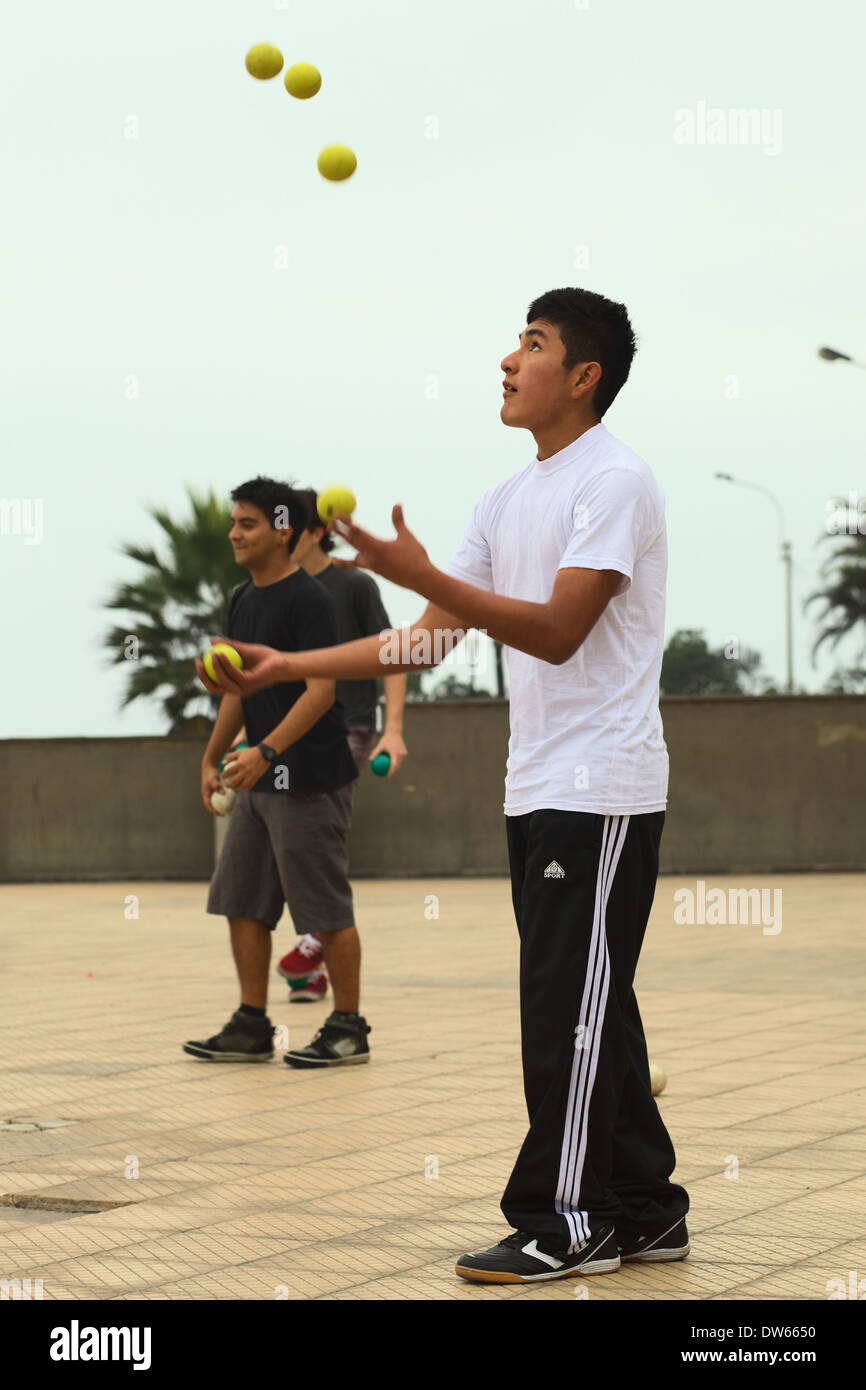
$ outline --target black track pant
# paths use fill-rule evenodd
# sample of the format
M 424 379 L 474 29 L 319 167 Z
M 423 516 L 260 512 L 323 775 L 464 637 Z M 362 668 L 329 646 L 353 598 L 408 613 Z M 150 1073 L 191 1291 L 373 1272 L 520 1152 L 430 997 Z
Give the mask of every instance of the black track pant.
M 506 817 L 513 900 L 521 943 L 520 974 L 523 1074 L 530 1126 L 503 1196 L 502 1211 L 511 1226 L 558 1243 L 554 1248 L 577 1250 L 597 1227 L 613 1221 L 619 1230 L 643 1234 L 657 1231 L 688 1212 L 686 1190 L 668 1181 L 676 1163 L 673 1147 L 651 1092 L 646 1043 L 632 984 L 655 889 L 664 812 L 619 817 L 543 808 L 524 815 Z

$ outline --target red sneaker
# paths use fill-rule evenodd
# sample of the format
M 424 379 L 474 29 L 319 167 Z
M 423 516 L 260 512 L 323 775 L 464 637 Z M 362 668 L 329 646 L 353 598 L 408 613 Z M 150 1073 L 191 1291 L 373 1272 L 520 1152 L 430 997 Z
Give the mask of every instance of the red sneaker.
M 323 959 L 323 948 L 318 936 L 308 934 L 300 937 L 295 948 L 281 959 L 276 968 L 278 973 L 287 980 L 304 980 L 319 967 Z
M 302 983 L 290 985 L 290 991 L 289 1002 L 293 1004 L 304 1002 L 316 1002 L 326 997 L 328 988 L 328 979 L 325 969 L 318 969 L 313 972 L 306 981 Z

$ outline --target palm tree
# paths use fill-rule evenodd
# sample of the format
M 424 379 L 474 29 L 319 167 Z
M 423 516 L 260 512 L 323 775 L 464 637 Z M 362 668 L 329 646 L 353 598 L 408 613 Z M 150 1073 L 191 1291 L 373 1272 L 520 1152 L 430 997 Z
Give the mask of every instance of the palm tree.
M 821 566 L 820 578 L 825 581 L 824 587 L 811 594 L 806 601 L 806 609 L 815 601 L 822 601 L 825 607 L 818 617 L 822 628 L 812 651 L 813 664 L 818 651 L 825 642 L 829 641 L 831 650 L 835 650 L 844 637 L 853 633 L 863 641 L 855 661 L 862 662 L 866 656 L 866 536 L 861 529 L 862 513 L 850 512 L 847 499 L 835 498 L 836 515 L 844 514 L 849 520 L 849 529 L 841 532 L 828 531 L 820 539 L 836 539 L 837 545 Z M 855 679 L 855 689 L 864 672 L 855 665 L 847 674 Z M 844 690 L 846 671 L 834 673 Z M 850 527 L 850 517 L 855 523 Z
M 154 507 L 150 512 L 168 541 L 168 557 L 162 560 L 154 548 L 124 543 L 121 552 L 144 568 L 137 581 L 119 585 L 104 606 L 131 614 L 130 626 L 114 626 L 104 639 L 113 663 L 125 665 L 129 673 L 122 708 L 139 698 L 158 695 L 169 723 L 169 733 L 210 731 L 218 700 L 207 693 L 198 681 L 192 659 L 207 647 L 210 637 L 225 631 L 229 592 L 247 576 L 238 569 L 227 537 L 231 526 L 231 507 L 211 492 L 202 496 L 187 488 L 191 511 L 190 519 L 176 523 L 166 511 Z

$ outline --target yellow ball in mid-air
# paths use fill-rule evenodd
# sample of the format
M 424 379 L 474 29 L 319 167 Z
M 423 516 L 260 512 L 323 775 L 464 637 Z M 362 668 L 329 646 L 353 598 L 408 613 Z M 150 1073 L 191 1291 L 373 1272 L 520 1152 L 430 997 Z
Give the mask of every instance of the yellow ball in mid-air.
M 249 74 L 260 80 L 272 79 L 282 70 L 284 59 L 279 49 L 268 43 L 261 43 L 252 47 L 247 53 L 245 59 L 245 65 Z
M 357 505 L 355 495 L 345 485 L 331 485 L 317 496 L 317 510 L 322 523 L 326 525 L 330 523 L 339 512 L 351 516 Z
M 357 159 L 353 151 L 343 144 L 333 144 L 323 148 L 318 157 L 317 166 L 320 173 L 323 177 L 331 181 L 342 181 L 350 177 L 354 172 L 357 166 Z
M 284 79 L 285 88 L 290 95 L 298 99 L 307 99 L 313 97 L 321 88 L 322 80 L 320 72 L 314 65 L 304 62 L 297 62 L 287 69 Z
M 211 647 L 204 655 L 202 659 L 204 667 L 209 677 L 214 683 L 219 684 L 219 674 L 213 664 L 213 654 L 218 653 L 222 655 L 233 665 L 238 669 L 243 669 L 243 660 L 239 653 L 230 645 L 221 643 Z

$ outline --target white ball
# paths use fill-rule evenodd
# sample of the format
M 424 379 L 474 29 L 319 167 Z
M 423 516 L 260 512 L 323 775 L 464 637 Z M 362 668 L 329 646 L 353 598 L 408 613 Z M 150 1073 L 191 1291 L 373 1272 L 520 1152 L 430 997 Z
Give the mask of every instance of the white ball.
M 236 799 L 236 793 L 229 788 L 225 788 L 221 791 L 214 792 L 211 797 L 211 806 L 218 815 L 223 816 L 230 814 Z
M 650 1061 L 649 1065 L 651 1084 L 651 1088 L 653 1096 L 659 1095 L 665 1088 L 667 1079 L 665 1071 L 658 1065 Z

